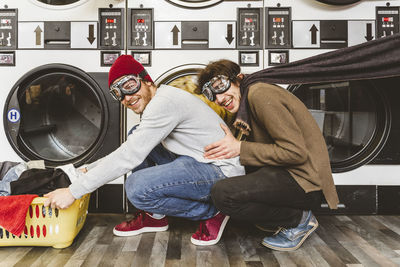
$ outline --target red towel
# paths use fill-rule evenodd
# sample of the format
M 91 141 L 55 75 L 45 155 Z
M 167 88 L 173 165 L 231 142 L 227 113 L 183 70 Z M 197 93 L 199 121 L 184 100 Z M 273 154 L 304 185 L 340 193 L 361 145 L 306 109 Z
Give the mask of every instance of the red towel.
M 12 195 L 10 196 L 0 196 L 0 225 L 5 229 L 16 236 L 20 236 L 24 230 L 25 222 L 26 215 L 29 207 L 35 197 L 38 197 L 38 195 Z

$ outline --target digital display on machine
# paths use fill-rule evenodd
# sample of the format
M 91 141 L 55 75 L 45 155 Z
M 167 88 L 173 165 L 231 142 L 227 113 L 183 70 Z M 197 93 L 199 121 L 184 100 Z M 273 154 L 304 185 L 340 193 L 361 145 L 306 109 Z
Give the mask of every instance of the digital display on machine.
M 115 23 L 118 21 L 114 18 L 106 18 L 106 23 Z
M 284 18 L 274 17 L 273 20 L 273 22 L 277 23 L 285 21 L 284 20 Z
M 383 22 L 389 22 L 393 21 L 393 18 L 391 17 L 384 17 L 382 18 Z
M 145 19 L 141 18 L 139 19 L 137 19 L 137 23 L 145 23 Z
M 7 25 L 11 24 L 11 19 L 1 19 L 0 23 L 3 24 L 7 24 Z

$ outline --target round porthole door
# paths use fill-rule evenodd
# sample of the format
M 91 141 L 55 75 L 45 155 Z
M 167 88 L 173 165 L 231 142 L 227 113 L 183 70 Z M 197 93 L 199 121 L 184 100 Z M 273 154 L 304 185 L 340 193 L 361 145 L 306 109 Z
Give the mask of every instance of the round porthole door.
M 191 8 L 195 9 L 206 8 L 220 3 L 224 1 L 222 0 L 165 0 L 168 2 L 177 6 L 185 8 Z
M 32 3 L 43 8 L 50 9 L 54 9 L 58 10 L 63 9 L 67 9 L 74 8 L 83 4 L 91 0 L 31 0 L 30 0 Z M 96 1 L 94 0 L 92 0 L 92 1 Z
M 331 5 L 339 5 L 337 6 L 348 5 L 353 4 L 362 1 L 360 0 L 318 0 L 316 1 Z
M 8 139 L 13 148 L 23 159 L 28 160 L 42 159 L 50 166 L 56 166 L 69 163 L 74 163 L 78 165 L 93 154 L 102 144 L 108 119 L 108 108 L 104 96 L 95 80 L 82 70 L 69 65 L 53 64 L 47 64 L 34 69 L 21 77 L 11 90 L 7 99 L 4 111 L 4 127 Z
M 229 112 L 222 107 L 215 103 L 208 100 L 204 95 L 196 93 L 197 83 L 197 76 L 200 70 L 206 66 L 202 64 L 185 64 L 180 66 L 177 66 L 167 71 L 155 80 L 155 83 L 158 85 L 164 84 L 176 87 L 184 90 L 188 92 L 193 94 L 199 98 L 214 110 L 223 120 L 229 124 L 233 122 L 234 115 Z
M 333 172 L 345 172 L 359 167 L 369 162 L 377 156 L 384 146 L 390 132 L 391 120 L 391 114 L 389 105 L 384 93 L 371 82 L 367 81 L 350 81 L 348 82 L 340 82 L 319 84 L 290 86 L 288 89 L 300 99 L 305 104 L 312 114 L 321 130 L 326 142 Z

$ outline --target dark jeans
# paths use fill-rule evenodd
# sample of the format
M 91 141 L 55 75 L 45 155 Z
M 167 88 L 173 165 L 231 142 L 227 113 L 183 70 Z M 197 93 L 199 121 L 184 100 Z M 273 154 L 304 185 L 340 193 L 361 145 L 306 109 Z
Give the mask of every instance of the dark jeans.
M 259 224 L 266 228 L 274 229 L 278 227 L 292 228 L 298 225 L 301 219 L 303 210 L 311 210 L 321 203 L 321 191 L 305 193 L 304 191 L 289 173 L 282 167 L 264 166 L 251 173 L 241 176 L 233 177 L 218 181 L 213 187 L 211 192 L 212 198 L 217 209 L 235 219 Z

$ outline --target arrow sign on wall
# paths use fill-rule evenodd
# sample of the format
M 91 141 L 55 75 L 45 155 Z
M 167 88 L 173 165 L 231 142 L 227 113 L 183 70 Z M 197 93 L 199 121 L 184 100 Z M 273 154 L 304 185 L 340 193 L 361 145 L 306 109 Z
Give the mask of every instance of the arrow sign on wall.
M 315 25 L 314 23 L 310 29 L 311 35 L 311 44 L 316 44 L 317 42 L 317 32 L 318 30 L 316 26 Z
M 233 39 L 232 33 L 233 25 L 231 24 L 227 24 L 227 37 L 225 38 L 229 44 L 231 44 L 234 38 Z
M 368 41 L 372 40 L 374 37 L 372 35 L 372 23 L 367 23 L 366 26 L 366 34 L 365 39 Z
M 178 45 L 178 33 L 180 32 L 177 26 L 175 25 L 171 31 L 173 34 L 173 45 Z
M 96 38 L 94 36 L 94 26 L 93 24 L 89 24 L 88 27 L 89 33 L 89 37 L 87 38 L 90 43 L 90 44 L 94 44 L 93 43 Z
M 38 27 L 37 25 L 37 27 L 34 32 L 35 32 L 36 36 L 36 39 L 35 44 L 39 46 L 41 45 L 41 36 L 42 30 L 39 25 Z

